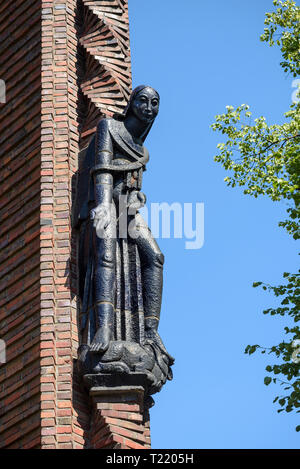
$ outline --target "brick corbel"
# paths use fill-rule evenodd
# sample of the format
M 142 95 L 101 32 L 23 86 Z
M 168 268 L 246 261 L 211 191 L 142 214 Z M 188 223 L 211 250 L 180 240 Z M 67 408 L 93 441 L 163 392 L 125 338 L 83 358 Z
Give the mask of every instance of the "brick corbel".
M 144 404 L 144 388 L 141 386 L 118 386 L 114 387 L 93 387 L 89 390 L 92 403 L 92 420 L 90 441 L 92 449 L 149 449 L 151 444 L 150 439 L 150 431 L 149 410 Z

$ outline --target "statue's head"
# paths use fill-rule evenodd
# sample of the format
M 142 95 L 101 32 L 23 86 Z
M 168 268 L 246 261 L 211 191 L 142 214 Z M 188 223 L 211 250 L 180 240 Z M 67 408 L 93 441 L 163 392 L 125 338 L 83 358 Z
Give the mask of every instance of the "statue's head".
M 135 115 L 139 120 L 146 124 L 152 124 L 158 114 L 160 98 L 158 92 L 151 87 L 142 85 L 136 88 L 132 93 L 125 113 L 126 115 L 131 114 Z
M 123 113 L 122 114 L 116 113 L 114 116 L 115 119 L 121 121 L 126 121 L 126 118 L 133 116 L 137 118 L 141 122 L 145 124 L 145 129 L 140 137 L 143 142 L 146 138 L 149 132 L 158 113 L 159 109 L 160 96 L 156 90 L 149 86 L 142 85 L 135 88 L 132 92 L 128 103 Z

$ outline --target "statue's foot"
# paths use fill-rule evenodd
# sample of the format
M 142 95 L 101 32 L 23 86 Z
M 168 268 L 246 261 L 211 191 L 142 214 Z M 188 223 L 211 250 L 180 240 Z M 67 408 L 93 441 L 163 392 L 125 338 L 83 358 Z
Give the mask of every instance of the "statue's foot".
M 111 332 L 109 327 L 105 328 L 106 327 L 102 327 L 98 329 L 90 346 L 90 351 L 94 353 L 103 353 L 108 349 L 110 341 L 111 341 Z

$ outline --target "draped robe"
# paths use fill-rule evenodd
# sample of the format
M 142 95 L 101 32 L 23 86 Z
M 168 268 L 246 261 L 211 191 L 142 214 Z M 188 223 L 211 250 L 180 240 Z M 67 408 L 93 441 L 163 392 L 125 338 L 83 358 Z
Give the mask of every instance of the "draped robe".
M 90 217 L 91 210 L 96 206 L 95 199 L 94 174 L 101 172 L 113 175 L 115 198 L 118 194 L 118 187 L 121 186 L 122 194 L 126 197 L 133 190 L 141 190 L 143 172 L 149 159 L 149 154 L 142 142 L 135 141 L 132 136 L 126 129 L 123 122 L 113 119 L 104 119 L 98 126 L 97 134 L 92 140 L 84 155 L 81 156 L 82 162 L 79 173 L 77 202 L 75 207 L 74 224 L 79 230 L 79 283 L 81 344 L 90 345 L 96 332 L 95 305 L 95 288 L 93 280 L 95 269 L 95 256 L 93 252 L 93 222 Z M 117 237 L 115 245 L 115 280 L 113 340 L 123 340 L 142 343 L 144 339 L 144 307 L 140 252 L 135 241 L 129 237 L 121 239 Z M 110 164 L 100 164 L 97 160 L 97 152 L 101 151 L 101 146 L 109 144 L 113 151 L 113 156 Z M 115 218 L 112 222 L 118 224 Z

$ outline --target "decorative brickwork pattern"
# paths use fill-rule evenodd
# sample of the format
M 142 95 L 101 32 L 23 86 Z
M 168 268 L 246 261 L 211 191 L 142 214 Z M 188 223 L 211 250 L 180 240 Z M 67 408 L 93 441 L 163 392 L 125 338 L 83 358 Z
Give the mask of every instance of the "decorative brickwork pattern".
M 107 395 L 93 395 L 93 411 L 90 442 L 93 449 L 150 449 L 150 427 L 149 414 L 148 410 L 144 411 L 143 404 L 140 400 L 138 395 L 133 391 L 129 391 L 124 390 L 119 397 L 113 388 Z
M 117 112 L 122 112 L 127 103 L 131 90 L 131 68 L 129 34 L 128 5 L 128 0 L 82 0 L 83 6 L 82 14 L 83 20 L 80 42 L 83 49 L 85 72 L 82 78 L 81 89 L 86 99 L 85 119 L 81 135 L 83 148 L 87 143 L 90 137 L 95 131 L 100 116 L 106 115 L 111 116 Z
M 94 419 L 92 426 L 92 434 L 91 445 L 93 449 L 150 449 L 150 426 L 149 421 L 143 422 L 144 419 L 137 405 L 135 412 L 133 408 L 124 404 L 105 404 L 103 409 L 99 409 Z M 124 409 L 130 410 L 127 413 Z
M 6 103 L 0 104 L 0 254 L 0 339 L 5 340 L 7 349 L 6 364 L 0 366 L 0 448 L 31 448 L 40 446 L 40 198 L 41 158 L 40 151 L 41 113 L 41 2 L 36 0 L 2 0 L 0 4 L 0 79 L 6 82 Z

